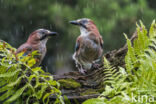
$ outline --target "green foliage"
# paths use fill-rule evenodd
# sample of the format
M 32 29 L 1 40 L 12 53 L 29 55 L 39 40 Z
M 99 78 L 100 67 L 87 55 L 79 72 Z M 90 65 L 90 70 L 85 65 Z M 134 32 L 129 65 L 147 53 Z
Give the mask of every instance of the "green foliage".
M 130 40 L 128 39 L 126 35 L 125 36 L 127 40 L 128 51 L 126 56 L 125 59 L 126 69 L 119 67 L 118 75 L 114 77 L 114 75 L 110 76 L 112 80 L 108 82 L 110 83 L 109 84 L 105 82 L 106 88 L 105 86 L 105 91 L 97 98 L 93 99 L 89 99 L 82 104 L 91 104 L 92 101 L 94 101 L 94 104 L 140 104 L 145 103 L 150 104 L 155 102 L 156 92 L 155 94 L 156 84 L 156 57 L 156 30 L 156 24 L 154 20 L 153 22 L 148 33 L 146 29 L 142 22 L 140 22 L 141 26 L 137 25 L 137 30 L 138 38 L 134 40 L 133 46 Z M 108 64 L 107 65 L 107 69 L 111 70 L 114 68 L 108 68 L 112 66 Z
M 59 83 L 52 79 L 54 78 L 49 74 L 44 72 L 41 68 L 42 67 L 34 67 L 35 62 L 36 63 L 34 58 L 32 57 L 35 55 L 37 55 L 37 52 L 35 51 L 31 54 L 27 56 L 23 56 L 23 53 L 21 53 L 16 56 L 15 53 L 16 50 L 7 43 L 3 41 L 0 41 L 0 87 L 0 95 L 1 93 L 0 100 L 5 104 L 10 103 L 14 101 L 18 102 L 21 104 L 28 104 L 32 103 L 34 104 L 38 104 L 42 103 L 47 104 L 49 103 L 49 98 L 52 97 L 56 97 L 56 100 L 52 102 L 56 104 L 64 104 L 61 94 L 61 92 L 59 89 Z

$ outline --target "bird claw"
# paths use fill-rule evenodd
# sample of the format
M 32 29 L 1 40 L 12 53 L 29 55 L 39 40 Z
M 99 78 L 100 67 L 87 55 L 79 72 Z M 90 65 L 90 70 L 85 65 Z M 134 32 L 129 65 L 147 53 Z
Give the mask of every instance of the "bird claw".
M 100 64 L 93 63 L 92 65 L 92 69 L 98 69 L 100 66 Z
M 81 69 L 78 71 L 84 75 L 86 75 L 86 71 L 83 69 Z

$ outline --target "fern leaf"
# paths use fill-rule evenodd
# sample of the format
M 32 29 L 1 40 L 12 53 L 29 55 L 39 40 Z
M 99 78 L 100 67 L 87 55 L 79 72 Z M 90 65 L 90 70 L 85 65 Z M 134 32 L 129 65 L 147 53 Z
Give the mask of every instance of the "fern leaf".
M 22 70 L 18 69 L 17 70 L 13 72 L 3 73 L 5 74 L 0 74 L 0 78 L 3 77 L 11 77 L 15 75 L 16 74 Z
M 16 80 L 15 81 L 15 82 L 10 83 L 6 86 L 11 87 L 12 87 L 18 84 L 19 84 L 22 79 L 23 77 L 24 79 L 24 75 L 20 77 Z
M 13 93 L 12 87 L 10 90 L 9 88 L 7 92 L 7 89 L 6 92 L 2 95 L 0 96 L 0 100 L 3 101 L 10 97 L 12 94 L 13 96 L 14 91 Z
M 48 86 L 46 85 L 44 86 L 41 87 L 41 90 L 38 91 L 37 94 L 37 98 L 40 99 L 41 99 L 42 96 Z
M 156 26 L 155 20 L 153 20 L 153 21 L 150 28 L 149 33 L 150 38 L 154 38 L 156 35 L 156 28 L 155 30 Z
M 6 103 L 15 101 L 17 98 L 21 96 L 21 95 L 28 86 L 29 85 L 25 85 L 25 86 L 16 91 L 15 95 L 14 93 L 13 96 L 10 97 L 6 102 Z

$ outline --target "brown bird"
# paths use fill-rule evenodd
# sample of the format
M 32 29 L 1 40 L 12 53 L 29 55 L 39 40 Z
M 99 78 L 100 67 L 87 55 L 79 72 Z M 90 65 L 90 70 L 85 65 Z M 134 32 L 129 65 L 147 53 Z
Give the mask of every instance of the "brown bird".
M 76 25 L 80 27 L 80 31 L 81 35 L 78 37 L 76 41 L 75 52 L 73 56 L 73 58 L 75 61 L 76 65 L 81 73 L 85 74 L 88 69 L 89 71 L 92 67 L 99 66 L 95 64 L 96 62 L 100 60 L 103 53 L 103 41 L 102 37 L 99 32 L 96 26 L 92 20 L 85 18 L 82 19 L 79 19 L 75 21 L 70 21 L 70 23 Z
M 27 41 L 25 41 L 27 42 L 23 44 L 17 49 L 16 54 L 21 53 L 19 52 L 24 52 L 23 56 L 24 55 L 25 56 L 31 53 L 36 50 L 37 50 L 39 54 L 36 58 L 35 56 L 36 59 L 37 57 L 35 66 L 38 65 L 36 66 L 40 65 L 46 53 L 46 46 L 47 40 L 50 38 L 48 37 L 55 36 L 59 33 L 55 32 L 52 32 L 48 30 L 44 29 L 39 29 L 35 31 L 30 34 Z

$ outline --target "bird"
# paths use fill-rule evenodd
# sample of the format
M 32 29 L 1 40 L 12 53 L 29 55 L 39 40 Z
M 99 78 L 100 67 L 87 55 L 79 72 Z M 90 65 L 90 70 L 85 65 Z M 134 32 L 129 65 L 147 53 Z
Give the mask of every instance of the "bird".
M 94 67 L 99 67 L 99 66 L 96 62 L 100 61 L 102 57 L 103 53 L 103 40 L 101 35 L 100 34 L 98 29 L 92 20 L 87 18 L 81 18 L 83 19 L 73 20 L 75 21 L 70 21 L 71 24 L 79 26 L 80 30 L 80 34 L 77 38 L 76 40 L 75 51 L 73 55 L 73 59 L 75 60 L 76 66 L 81 74 L 86 74 L 87 70 L 91 70 L 93 66 Z
M 38 29 L 36 30 L 30 34 L 26 42 L 20 46 L 19 47 L 16 52 L 15 55 L 17 55 L 19 53 L 24 52 L 23 56 L 26 56 L 30 54 L 34 51 L 38 51 L 39 55 L 38 55 L 35 57 L 36 61 L 36 62 L 35 66 L 39 66 L 44 58 L 46 54 L 47 49 L 46 48 L 46 44 L 48 40 L 50 37 L 58 35 L 58 33 L 57 32 L 53 32 L 49 30 L 45 29 Z

